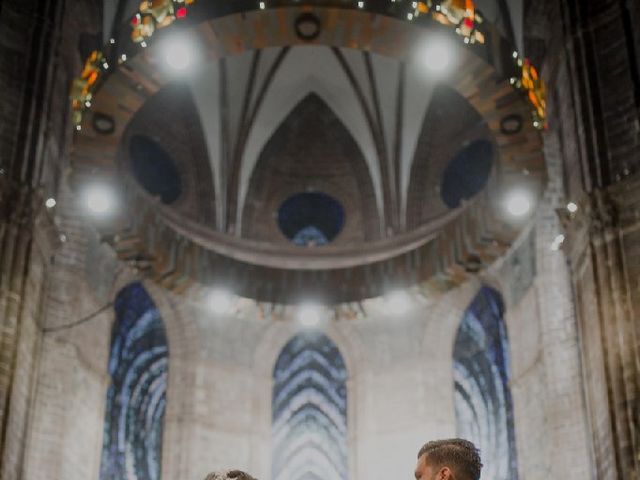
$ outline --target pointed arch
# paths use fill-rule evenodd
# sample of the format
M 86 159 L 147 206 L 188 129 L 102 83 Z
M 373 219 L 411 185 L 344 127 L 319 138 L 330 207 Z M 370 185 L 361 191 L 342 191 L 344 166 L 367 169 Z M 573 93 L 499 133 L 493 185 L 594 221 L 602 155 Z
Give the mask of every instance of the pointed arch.
M 346 480 L 348 476 L 347 449 L 347 390 L 346 386 L 347 372 L 344 360 L 336 345 L 325 334 L 318 332 L 310 332 L 297 335 L 286 344 L 277 359 L 273 373 L 272 422 L 272 480 L 306 480 L 311 479 L 334 480 Z
M 125 129 L 122 140 L 121 149 L 124 166 L 142 188 L 152 195 L 167 194 L 174 182 L 178 185 L 176 194 L 171 202 L 162 196 L 163 203 L 169 204 L 183 215 L 208 225 L 215 225 L 217 202 L 216 198 L 218 186 L 214 184 L 213 171 L 209 163 L 209 155 L 207 149 L 207 139 L 194 98 L 188 86 L 182 83 L 169 83 L 147 101 L 135 114 Z M 156 183 L 155 187 L 149 188 L 152 183 Z M 167 169 L 166 163 L 173 164 Z M 157 180 L 162 180 L 159 186 Z
M 484 465 L 482 478 L 496 480 L 517 480 L 518 476 L 513 413 L 513 404 L 509 385 L 510 377 L 510 363 L 506 327 L 504 321 L 504 308 L 502 298 L 497 291 L 485 286 L 481 288 L 465 312 L 456 336 L 454 347 L 454 400 L 457 432 L 458 436 L 472 441 L 480 448 Z
M 373 188 L 375 205 L 378 210 L 378 215 L 382 218 L 383 206 L 382 181 L 374 136 L 367 121 L 366 114 L 358 101 L 346 74 L 330 48 L 322 46 L 307 46 L 290 50 L 276 72 L 262 101 L 244 148 L 239 182 L 237 222 L 240 226 L 251 179 L 263 149 L 274 133 L 297 105 L 312 93 L 323 100 L 346 127 L 357 144 L 367 165 Z
M 276 130 L 263 149 L 253 173 L 249 187 L 243 215 L 242 231 L 244 236 L 262 240 L 286 240 L 275 222 L 264 222 L 264 218 L 268 218 L 276 212 L 287 199 L 293 195 L 308 191 L 324 193 L 334 198 L 344 207 L 345 217 L 344 230 L 336 240 L 358 240 L 378 238 L 380 230 L 380 220 L 375 203 L 375 195 L 372 180 L 363 154 L 349 130 L 322 97 L 311 92 L 297 104 Z
M 117 295 L 115 301 L 116 320 L 112 329 L 111 346 L 108 368 L 111 380 L 107 393 L 100 480 L 159 480 L 161 475 L 162 439 L 166 397 L 168 366 L 168 348 L 165 327 L 155 304 L 140 282 L 134 282 L 123 288 Z
M 448 208 L 441 197 L 441 182 L 445 171 L 450 161 L 460 150 L 473 141 L 480 139 L 492 140 L 492 134 L 484 119 L 472 105 L 458 92 L 449 86 L 441 84 L 434 89 L 431 102 L 426 111 L 413 155 L 407 192 L 406 221 L 408 229 L 413 229 L 446 212 Z

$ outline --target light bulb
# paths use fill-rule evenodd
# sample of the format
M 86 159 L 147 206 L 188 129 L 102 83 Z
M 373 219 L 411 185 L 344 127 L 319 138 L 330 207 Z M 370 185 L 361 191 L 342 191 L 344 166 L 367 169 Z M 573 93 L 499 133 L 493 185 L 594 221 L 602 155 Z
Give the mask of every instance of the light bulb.
M 530 212 L 532 205 L 531 199 L 529 195 L 524 192 L 520 191 L 516 191 L 511 193 L 506 200 L 506 207 L 508 212 L 515 217 L 520 217 L 524 216 Z
M 87 187 L 85 193 L 85 204 L 87 209 L 92 213 L 98 215 L 105 215 L 112 212 L 115 206 L 115 194 L 112 189 L 104 185 L 94 185 Z
M 410 309 L 411 305 L 411 298 L 409 294 L 404 290 L 394 290 L 386 295 L 386 309 L 392 314 L 397 315 L 401 315 L 405 313 Z
M 310 303 L 305 303 L 298 307 L 297 315 L 298 323 L 305 328 L 313 328 L 318 326 L 321 322 L 323 318 L 323 310 L 321 306 L 316 304 Z
M 217 314 L 222 314 L 226 313 L 230 311 L 233 305 L 233 298 L 232 294 L 228 290 L 221 288 L 215 288 L 210 291 L 207 297 L 207 304 L 209 309 L 213 312 Z

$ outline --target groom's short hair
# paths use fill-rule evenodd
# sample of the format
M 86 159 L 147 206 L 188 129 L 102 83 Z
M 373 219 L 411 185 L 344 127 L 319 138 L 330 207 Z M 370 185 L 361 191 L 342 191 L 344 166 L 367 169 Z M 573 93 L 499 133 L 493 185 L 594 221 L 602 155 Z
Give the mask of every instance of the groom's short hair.
M 429 462 L 438 468 L 445 467 L 449 467 L 453 472 L 456 478 L 460 480 L 479 480 L 482 466 L 479 451 L 472 442 L 462 439 L 456 438 L 428 442 L 419 450 L 418 457 L 419 458 L 425 455 Z
M 249 474 L 243 471 L 239 470 L 222 470 L 209 473 L 205 478 L 205 480 L 257 480 Z

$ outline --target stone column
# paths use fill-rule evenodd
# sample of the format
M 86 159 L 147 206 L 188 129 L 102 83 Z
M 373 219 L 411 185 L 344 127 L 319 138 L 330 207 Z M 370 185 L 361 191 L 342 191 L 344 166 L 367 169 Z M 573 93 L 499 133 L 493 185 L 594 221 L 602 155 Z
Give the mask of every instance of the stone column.
M 0 84 L 2 88 L 2 108 L 0 112 L 0 479 L 13 480 L 21 477 L 27 430 L 41 331 L 37 323 L 40 313 L 46 268 L 51 250 L 46 241 L 38 248 L 39 226 L 42 220 L 37 218 L 43 211 L 43 199 L 39 193 L 44 182 L 41 174 L 44 166 L 51 167 L 53 148 L 45 152 L 46 140 L 52 136 L 49 129 L 50 95 L 56 58 L 54 53 L 57 42 L 64 2 L 60 0 L 7 0 L 2 2 L 0 17 Z
M 33 207 L 42 204 L 29 188 L 8 185 L 4 183 L 0 187 L 4 194 L 0 198 L 0 424 L 2 429 L 0 439 L 0 478 L 8 480 L 20 478 L 23 461 L 37 361 L 42 332 L 38 323 L 41 313 L 48 261 L 58 240 L 56 230 L 45 211 Z
M 594 466 L 593 478 L 634 480 L 640 478 L 638 460 L 638 372 L 637 318 L 640 293 L 639 284 L 640 267 L 638 223 L 638 194 L 634 190 L 640 165 L 640 72 L 638 35 L 634 26 L 640 18 L 640 11 L 633 2 L 625 0 L 530 0 L 525 28 L 527 52 L 542 69 L 549 91 L 549 130 L 557 135 L 564 173 L 559 173 L 556 178 L 562 178 L 564 198 L 559 210 L 566 238 L 564 246 L 568 259 L 584 381 L 584 402 L 588 413 L 590 442 Z M 578 203 L 578 211 L 571 215 L 565 207 L 570 202 Z
M 571 263 L 576 305 L 581 331 L 586 391 L 598 478 L 640 479 L 640 354 L 638 332 L 638 309 L 640 298 L 640 175 L 636 175 L 605 189 L 599 189 L 584 197 L 574 215 L 562 213 L 567 236 L 566 247 Z

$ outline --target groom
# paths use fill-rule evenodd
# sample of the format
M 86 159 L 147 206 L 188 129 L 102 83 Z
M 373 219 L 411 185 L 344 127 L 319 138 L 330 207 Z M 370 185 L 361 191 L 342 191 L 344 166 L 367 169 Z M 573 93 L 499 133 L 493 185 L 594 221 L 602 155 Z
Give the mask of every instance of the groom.
M 429 442 L 422 447 L 418 454 L 418 460 L 415 475 L 416 480 L 479 480 L 482 466 L 479 452 L 472 442 L 461 439 L 448 439 Z

